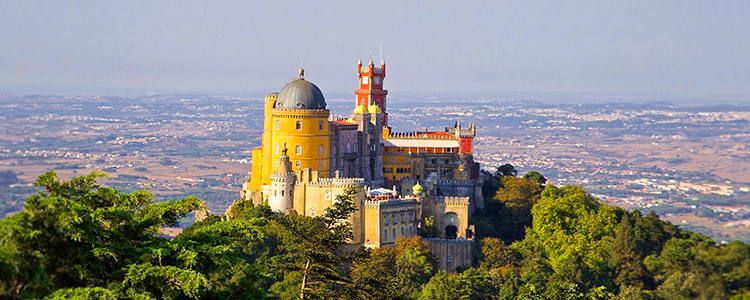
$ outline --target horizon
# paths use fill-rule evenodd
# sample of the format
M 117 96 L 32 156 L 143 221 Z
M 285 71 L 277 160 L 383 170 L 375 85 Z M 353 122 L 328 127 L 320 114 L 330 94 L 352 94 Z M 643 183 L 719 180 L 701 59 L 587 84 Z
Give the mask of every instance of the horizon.
M 0 2 L 0 39 L 8 42 L 0 44 L 0 94 L 87 94 L 111 95 L 134 94 L 266 94 L 280 89 L 287 80 L 295 76 L 302 57 L 308 78 L 328 94 L 348 94 L 356 87 L 356 63 L 359 58 L 366 64 L 371 53 L 376 65 L 382 56 L 389 68 L 384 87 L 396 93 L 584 93 L 634 95 L 641 94 L 672 95 L 710 100 L 748 101 L 750 93 L 750 33 L 750 21 L 741 14 L 750 10 L 750 3 L 740 1 L 713 3 L 699 1 L 606 3 L 590 2 L 567 4 L 472 2 L 463 6 L 441 1 L 426 9 L 414 4 L 385 1 L 374 7 L 367 3 L 248 3 L 237 1 L 214 3 L 168 1 L 157 2 L 102 3 L 91 1 L 67 3 Z

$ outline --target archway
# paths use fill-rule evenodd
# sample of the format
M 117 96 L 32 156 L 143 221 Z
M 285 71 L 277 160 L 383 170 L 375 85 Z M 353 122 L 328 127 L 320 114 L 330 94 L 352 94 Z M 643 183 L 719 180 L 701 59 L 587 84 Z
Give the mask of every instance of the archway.
M 455 239 L 457 238 L 457 234 L 458 228 L 455 226 L 453 225 L 449 225 L 445 227 L 445 239 Z
M 461 222 L 457 214 L 453 212 L 449 212 L 444 214 L 441 220 L 440 228 L 444 228 L 444 235 L 443 235 L 445 239 L 454 239 L 458 237 L 458 228 Z

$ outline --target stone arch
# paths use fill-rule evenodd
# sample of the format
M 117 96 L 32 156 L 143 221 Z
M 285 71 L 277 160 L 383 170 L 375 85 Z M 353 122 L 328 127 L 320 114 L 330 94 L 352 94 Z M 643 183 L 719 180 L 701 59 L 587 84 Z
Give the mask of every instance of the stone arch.
M 460 227 L 461 221 L 459 217 L 456 213 L 452 212 L 446 212 L 441 219 L 441 226 L 444 230 L 444 238 L 449 239 L 455 239 L 458 235 L 458 228 Z

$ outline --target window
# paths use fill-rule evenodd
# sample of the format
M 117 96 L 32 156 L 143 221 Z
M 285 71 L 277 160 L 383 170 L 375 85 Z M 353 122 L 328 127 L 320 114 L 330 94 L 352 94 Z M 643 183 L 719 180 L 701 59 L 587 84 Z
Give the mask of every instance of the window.
M 284 192 L 286 191 L 282 190 L 281 193 L 282 198 L 284 196 Z
M 315 217 L 316 210 L 314 209 L 316 208 L 312 208 L 310 211 L 310 215 L 311 217 Z
M 401 229 L 401 234 L 402 236 L 405 235 L 405 229 L 402 225 L 400 229 Z
M 301 167 L 301 162 L 300 161 L 296 161 L 295 164 L 296 167 L 299 168 Z
M 301 121 L 297 120 L 299 121 L 296 121 L 296 127 L 295 125 L 296 130 L 300 130 L 302 129 L 302 125 Z
M 397 235 L 396 234 L 396 230 L 394 227 L 392 230 L 392 235 L 394 239 L 395 239 Z
M 328 189 L 325 193 L 325 199 L 330 201 L 332 198 L 332 192 L 329 190 Z
M 320 131 L 324 130 L 324 124 L 322 120 L 320 120 L 318 126 L 319 124 L 318 128 L 319 126 L 319 131 Z
M 395 224 L 396 224 L 398 220 L 397 218 L 399 218 L 394 214 L 393 213 L 391 217 L 394 225 Z M 395 232 L 395 229 L 394 230 Z
M 404 217 L 404 213 L 401 213 L 401 214 L 400 218 L 401 216 L 401 220 L 402 224 L 404 222 L 406 222 L 406 218 Z
M 393 164 L 395 161 L 395 157 L 391 157 L 391 159 L 390 159 Z
M 275 154 L 278 155 L 280 150 L 279 144 L 276 144 L 275 147 Z
M 302 153 L 302 146 L 300 145 L 296 145 L 295 148 L 295 154 L 297 155 L 301 155 Z
M 318 150 L 319 156 L 322 156 L 324 151 L 324 149 L 323 145 L 319 145 Z
M 408 229 L 408 236 L 412 236 L 413 234 L 413 227 L 409 226 Z
M 347 143 L 347 153 L 350 153 L 351 151 L 351 144 L 349 143 Z
M 464 170 L 462 173 L 462 174 L 465 178 L 468 174 L 467 170 Z
M 332 150 L 333 153 L 331 154 L 336 155 L 337 149 L 336 147 L 333 147 Z
M 319 168 L 323 168 L 323 161 L 321 160 L 319 160 L 319 165 L 318 163 L 319 167 Z
M 275 166 L 278 167 L 279 165 L 279 160 L 276 160 L 275 162 Z
M 387 240 L 388 238 L 388 230 L 386 229 L 384 229 L 384 239 Z
M 280 128 L 280 120 L 276 120 L 275 127 L 276 130 L 279 130 Z

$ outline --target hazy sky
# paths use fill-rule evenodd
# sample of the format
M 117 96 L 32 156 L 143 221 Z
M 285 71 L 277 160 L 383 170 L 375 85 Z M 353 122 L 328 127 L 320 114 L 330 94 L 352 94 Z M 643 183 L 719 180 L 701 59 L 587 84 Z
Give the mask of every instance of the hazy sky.
M 308 79 L 316 83 L 325 93 L 351 93 L 356 86 L 356 62 L 359 57 L 366 63 L 371 51 L 378 62 L 380 41 L 383 45 L 383 55 L 388 67 L 386 87 L 393 92 L 456 91 L 603 92 L 675 93 L 689 95 L 750 95 L 750 1 L 508 1 L 150 1 L 56 1 L 0 0 L 0 92 L 47 93 L 65 92 L 128 93 L 158 92 L 163 93 L 269 93 L 278 90 L 296 74 L 302 56 Z

